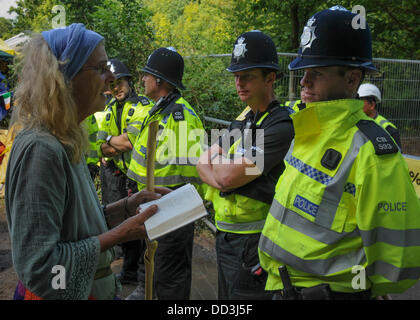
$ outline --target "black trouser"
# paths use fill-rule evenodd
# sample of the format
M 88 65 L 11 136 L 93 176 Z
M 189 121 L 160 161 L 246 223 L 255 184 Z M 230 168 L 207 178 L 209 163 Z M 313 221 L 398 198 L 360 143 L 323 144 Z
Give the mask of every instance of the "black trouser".
M 258 244 L 261 233 L 253 234 L 237 234 L 218 231 L 216 237 L 217 264 L 218 268 L 218 300 L 267 300 L 272 299 L 272 293 L 264 290 L 267 278 L 267 274 L 263 272 L 259 275 L 253 274 L 251 270 L 259 264 L 258 251 Z
M 101 162 L 100 173 L 102 197 L 102 204 L 105 205 L 119 200 L 127 196 L 127 187 L 128 179 L 125 174 L 121 173 L 111 160 L 106 167 Z M 142 255 L 144 255 L 145 241 L 143 240 L 134 240 L 122 244 L 121 246 L 123 250 L 124 258 L 123 268 L 122 269 L 125 274 L 130 277 L 137 277 L 139 264 L 143 263 Z
M 188 300 L 190 297 L 192 277 L 192 257 L 194 234 L 194 222 L 157 239 L 158 245 L 155 255 L 154 282 L 154 293 L 159 300 Z M 145 276 L 143 270 L 140 280 L 144 286 Z
M 371 289 L 363 291 L 350 293 L 344 292 L 336 292 L 331 290 L 327 284 L 322 284 L 317 286 L 307 288 L 299 287 L 293 287 L 293 289 L 288 289 L 296 292 L 292 295 L 285 294 L 282 292 L 276 292 L 273 297 L 273 300 L 371 300 Z

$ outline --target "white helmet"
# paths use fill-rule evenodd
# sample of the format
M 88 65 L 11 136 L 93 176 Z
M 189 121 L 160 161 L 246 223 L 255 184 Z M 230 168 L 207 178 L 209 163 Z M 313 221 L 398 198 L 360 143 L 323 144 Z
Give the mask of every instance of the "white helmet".
M 372 84 L 367 83 L 361 85 L 358 90 L 358 94 L 360 98 L 366 97 L 373 96 L 376 98 L 378 103 L 382 102 L 381 101 L 381 94 L 380 90 L 376 86 Z

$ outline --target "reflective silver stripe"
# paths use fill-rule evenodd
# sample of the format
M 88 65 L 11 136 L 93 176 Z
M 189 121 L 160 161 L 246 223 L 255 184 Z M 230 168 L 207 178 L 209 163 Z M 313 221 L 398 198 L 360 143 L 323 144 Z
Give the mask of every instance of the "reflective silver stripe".
M 138 176 L 135 172 L 130 169 L 128 169 L 127 172 L 127 176 L 132 179 L 138 181 L 138 178 L 141 176 Z
M 380 123 L 381 127 L 382 126 L 387 123 L 390 123 L 390 121 L 386 120 L 381 120 Z
M 146 167 L 146 161 L 144 157 L 138 152 L 136 148 L 133 148 L 132 151 L 132 159 L 134 160 L 140 165 L 144 167 Z
M 128 127 L 130 125 L 142 125 L 143 123 L 143 121 L 131 121 L 133 122 L 129 122 L 127 123 Z
M 418 280 L 420 277 L 420 267 L 413 267 L 399 268 L 393 265 L 383 261 L 379 260 L 370 265 L 366 267 L 367 276 L 380 275 L 384 277 L 393 282 L 397 282 L 403 280 L 409 279 Z
M 317 223 L 329 229 L 332 225 L 345 188 L 346 183 L 354 162 L 358 154 L 360 149 L 365 143 L 369 141 L 361 131 L 357 131 L 353 137 L 353 139 L 350 148 L 336 173 L 330 182 L 326 187 L 321 201 L 318 210 L 315 220 Z
M 382 227 L 378 227 L 368 231 L 364 231 L 360 230 L 361 238 L 362 236 L 364 246 L 370 246 L 378 242 L 383 242 L 395 246 L 403 247 L 416 246 L 420 246 L 420 229 L 414 229 L 400 230 L 390 229 Z
M 217 227 L 220 227 L 220 229 L 231 231 L 233 232 L 238 231 L 255 231 L 262 230 L 264 226 L 265 222 L 265 218 L 264 220 L 250 222 L 242 223 L 229 223 L 221 221 L 217 221 Z
M 90 142 L 96 142 L 97 137 L 97 133 L 96 132 L 91 134 L 88 136 L 89 143 Z
M 167 176 L 163 177 L 155 176 L 155 184 L 161 186 L 178 185 L 186 183 L 198 184 L 202 184 L 202 180 L 200 178 L 196 177 L 189 177 L 178 175 L 174 176 Z M 146 177 L 143 177 L 137 174 L 133 171 L 129 169 L 127 173 L 127 176 L 135 180 L 140 183 L 145 184 L 146 184 Z
M 290 159 L 293 152 L 294 144 L 294 138 L 291 142 L 289 149 L 284 159 L 285 162 L 289 162 Z
M 186 166 L 196 166 L 196 165 L 198 162 L 199 158 L 193 158 L 179 157 L 177 158 L 168 159 L 164 160 L 168 162 L 165 163 L 163 163 L 157 162 L 155 163 L 155 167 L 156 169 L 160 169 L 165 167 L 169 165 Z
M 126 129 L 126 131 L 136 136 L 140 133 L 140 130 L 139 129 L 135 127 L 130 125 L 130 127 L 129 125 Z
M 265 252 L 278 261 L 291 266 L 296 269 L 307 273 L 321 276 L 325 276 L 345 270 L 350 269 L 356 265 L 363 265 L 366 260 L 363 247 L 356 251 L 352 251 L 342 255 L 340 255 L 325 259 L 302 259 L 285 250 L 274 243 L 268 238 L 262 234 L 260 238 L 259 249 Z
M 98 131 L 97 136 L 97 140 L 106 140 L 106 138 L 108 135 L 108 133 L 104 131 Z
M 292 100 L 294 101 L 290 101 L 290 103 L 288 107 L 292 108 L 292 110 L 295 105 L 296 105 L 297 101 L 298 100 Z
M 155 169 L 160 169 L 164 168 L 169 165 L 188 166 L 195 166 L 198 162 L 199 158 L 195 157 L 177 157 L 179 158 L 166 159 L 164 164 L 157 161 L 155 163 Z M 137 163 L 143 167 L 146 167 L 146 161 L 142 154 L 138 153 L 136 149 L 132 149 L 132 157 Z
M 297 213 L 292 210 L 288 209 L 283 206 L 274 198 L 272 205 L 270 209 L 270 214 L 276 219 L 283 224 L 305 235 L 325 244 L 330 245 L 336 243 L 346 237 L 355 237 L 359 236 L 359 230 L 357 229 L 351 232 L 346 233 L 346 232 L 339 233 L 332 230 L 329 230 L 308 220 L 301 216 Z

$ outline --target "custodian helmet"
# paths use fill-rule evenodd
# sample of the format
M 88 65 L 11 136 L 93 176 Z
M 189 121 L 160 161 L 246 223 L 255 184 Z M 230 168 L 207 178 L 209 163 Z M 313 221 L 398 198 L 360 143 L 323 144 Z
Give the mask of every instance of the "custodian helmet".
M 289 64 L 289 70 L 295 70 L 312 67 L 333 66 L 338 66 L 359 67 L 370 73 L 377 72 L 376 68 L 372 63 L 372 51 L 371 34 L 367 22 L 358 26 L 357 22 L 360 17 L 355 13 L 353 13 L 340 6 L 336 6 L 329 9 L 321 11 L 315 14 L 308 20 L 301 36 L 300 47 L 298 51 L 298 57 Z
M 235 42 L 231 58 L 231 64 L 226 70 L 230 72 L 236 72 L 253 68 L 266 68 L 279 70 L 278 58 L 275 45 L 271 37 L 258 30 L 252 30 L 254 31 L 247 32 L 239 36 Z
M 117 59 L 110 59 L 107 64 L 110 68 L 111 71 L 114 75 L 116 79 L 123 78 L 121 77 L 126 77 L 130 78 L 132 77 L 128 69 L 123 62 Z
M 182 57 L 172 46 L 168 48 L 160 48 L 154 51 L 149 57 L 146 65 L 142 70 L 166 81 L 171 84 L 180 89 L 186 89 L 182 83 L 182 79 L 184 70 L 184 61 Z

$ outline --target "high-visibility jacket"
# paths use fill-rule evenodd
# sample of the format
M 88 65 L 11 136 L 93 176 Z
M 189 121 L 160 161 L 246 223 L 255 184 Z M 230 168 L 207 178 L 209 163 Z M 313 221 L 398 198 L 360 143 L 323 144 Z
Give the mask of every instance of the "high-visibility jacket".
M 114 136 L 118 136 L 127 132 L 128 138 L 133 145 L 145 118 L 154 104 L 146 97 L 141 95 L 128 97 L 124 104 L 121 115 L 121 120 L 119 124 L 117 122 L 117 101 L 113 98 L 106 107 L 101 120 L 98 124 L 99 130 L 97 136 L 97 149 L 99 157 L 103 157 L 101 145 L 106 142 L 106 138 L 110 135 Z M 132 150 L 130 150 L 111 158 L 116 166 L 124 173 L 126 173 L 130 163 Z
M 377 112 L 377 116 L 374 119 L 377 124 L 381 126 L 385 129 L 389 126 L 393 127 L 393 128 L 397 129 L 397 127 L 391 122 L 383 116 L 378 113 Z
M 304 105 L 301 100 L 292 100 L 290 101 L 286 101 L 284 105 L 292 110 L 290 113 L 295 113 L 299 111 L 300 109 L 304 107 Z
M 277 170 L 271 170 L 267 176 L 260 176 L 248 184 L 229 192 L 223 192 L 211 186 L 208 187 L 205 199 L 212 201 L 215 212 L 215 222 L 217 229 L 226 232 L 245 234 L 257 233 L 261 232 L 273 198 L 275 184 L 281 172 Z M 230 128 L 232 130 L 241 129 L 241 135 L 230 147 L 228 151 L 228 156 L 235 155 L 242 158 L 248 149 L 265 147 L 260 143 L 256 142 L 247 146 L 244 144 L 244 140 L 251 141 L 250 131 L 247 130 L 247 124 L 252 125 L 248 116 L 254 117 L 251 108 L 247 107 L 237 118 L 232 124 Z M 265 130 L 269 126 L 274 124 L 278 121 L 290 121 L 289 112 L 282 106 L 277 105 L 269 109 L 256 121 L 255 128 Z M 257 187 L 258 184 L 263 185 L 262 189 Z M 290 140 L 286 142 L 288 148 Z
M 146 161 L 148 133 L 148 124 L 155 120 L 159 120 L 159 129 L 156 148 L 155 165 L 155 169 L 154 173 L 156 186 L 175 187 L 188 183 L 193 184 L 202 195 L 203 193 L 203 184 L 196 169 L 196 165 L 203 149 L 203 144 L 204 130 L 201 121 L 194 110 L 186 100 L 182 98 L 179 94 L 171 93 L 167 98 L 158 103 L 149 111 L 149 115 L 145 118 L 144 123 L 136 140 L 132 152 L 132 160 L 126 175 L 137 182 L 139 190 L 145 189 L 146 183 L 147 168 Z
M 362 101 L 350 99 L 305 104 L 306 108 L 292 115 L 295 132 L 295 139 L 285 159 L 286 167 L 276 186 L 276 193 L 260 239 L 259 254 L 261 265 L 269 274 L 265 290 L 276 290 L 284 288 L 277 267 L 287 265 L 292 284 L 299 287 L 309 287 L 328 282 L 333 291 L 353 293 L 356 289 L 371 288 L 374 296 L 402 292 L 414 284 L 420 277 L 420 204 L 410 180 L 407 166 L 398 148 L 389 135 L 362 111 Z
M 97 149 L 96 141 L 98 130 L 98 126 L 96 118 L 94 114 L 93 114 L 89 116 L 84 120 L 86 126 L 88 135 L 89 149 L 87 153 L 85 155 L 85 159 L 87 164 L 97 164 L 99 160 Z

